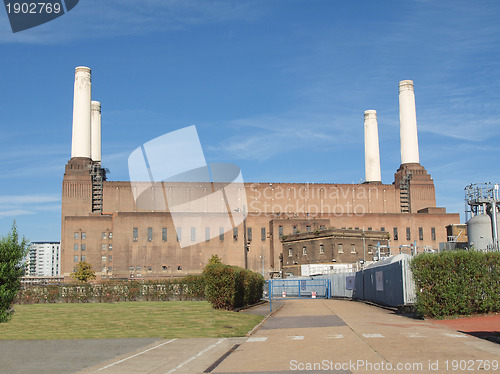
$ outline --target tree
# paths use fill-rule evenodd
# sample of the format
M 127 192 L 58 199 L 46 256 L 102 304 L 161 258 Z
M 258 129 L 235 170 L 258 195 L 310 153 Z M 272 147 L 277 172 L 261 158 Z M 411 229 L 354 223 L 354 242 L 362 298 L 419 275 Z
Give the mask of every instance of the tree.
M 24 237 L 19 243 L 19 237 L 15 221 L 10 232 L 6 237 L 0 237 L 0 323 L 9 321 L 14 311 L 13 306 L 16 296 L 21 286 L 20 278 L 23 276 L 25 268 L 23 261 L 28 251 L 28 242 Z
M 95 272 L 92 268 L 92 265 L 88 263 L 85 261 L 81 261 L 79 262 L 78 262 L 74 269 L 74 272 L 70 274 L 74 279 L 82 283 L 86 283 L 90 280 L 96 278 Z
M 222 262 L 222 260 L 218 255 L 214 254 L 216 255 L 212 255 L 211 259 L 209 260 L 208 265 L 221 264 Z

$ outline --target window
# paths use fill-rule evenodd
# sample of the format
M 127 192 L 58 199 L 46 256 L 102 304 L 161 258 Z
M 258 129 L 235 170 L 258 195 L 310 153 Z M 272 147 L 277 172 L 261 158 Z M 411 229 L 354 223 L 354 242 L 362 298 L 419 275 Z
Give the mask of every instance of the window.
M 267 228 L 263 227 L 261 229 L 261 241 L 265 241 L 266 239 L 266 229 Z
M 162 228 L 162 241 L 167 241 L 167 228 Z
M 224 241 L 224 229 L 225 228 L 221 227 L 219 229 L 219 239 L 220 241 Z
M 85 255 L 81 255 L 81 261 L 86 261 L 86 256 Z
M 162 270 L 166 271 L 168 267 L 167 265 L 162 265 Z
M 311 227 L 312 226 L 308 225 L 306 227 L 306 232 L 311 232 Z
M 319 252 L 320 254 L 324 254 L 324 245 L 322 244 L 320 244 L 319 248 Z
M 210 239 L 210 229 L 211 228 L 207 227 L 205 229 L 205 241 L 209 241 Z
M 192 227 L 191 228 L 191 241 L 196 241 L 196 228 Z
M 298 228 L 297 225 L 293 225 L 293 232 L 292 230 L 293 234 L 296 234 L 298 232 Z
M 248 227 L 250 228 L 247 228 L 247 241 L 252 241 L 252 228 Z
M 368 252 L 370 255 L 373 251 L 373 246 L 372 245 L 368 245 Z
M 423 240 L 423 228 L 421 227 L 419 227 L 419 240 Z
M 238 239 L 238 228 L 236 227 L 234 228 L 233 229 L 233 239 L 236 240 Z
M 112 270 L 112 266 L 109 266 L 108 269 L 109 272 L 113 271 Z
M 108 258 L 104 255 L 103 257 L 102 255 L 102 262 L 105 263 L 106 262 L 106 258 Z
M 76 255 L 74 257 L 74 263 L 80 262 L 79 261 L 79 257 L 80 256 Z
M 139 271 L 143 270 L 142 269 L 141 266 L 136 266 L 136 270 Z
M 86 250 L 86 244 L 81 244 L 81 250 L 84 251 Z
M 406 240 L 410 241 L 411 239 L 411 231 L 409 227 L 407 227 L 406 230 Z
M 338 253 L 344 253 L 343 248 L 343 244 L 339 243 L 338 246 Z
M 320 225 L 320 230 L 325 230 L 326 228 L 326 226 L 324 225 Z
M 74 239 L 77 240 L 80 238 L 79 233 L 80 232 L 75 232 L 74 235 Z
M 395 227 L 393 229 L 393 238 L 394 240 L 398 240 L 398 229 L 399 228 Z
M 356 253 L 356 251 L 355 244 L 351 244 L 351 253 Z
M 74 244 L 74 250 L 77 251 L 79 250 L 79 245 L 78 244 Z
M 432 240 L 436 240 L 436 232 L 435 227 L 431 227 L 431 238 Z
M 152 241 L 153 239 L 153 230 L 152 228 L 148 228 L 148 241 Z
M 81 239 L 84 239 L 82 240 L 86 239 L 86 234 L 87 233 L 83 232 L 81 234 Z
M 111 251 L 112 251 L 112 244 L 109 244 L 108 246 L 108 250 Z
M 292 248 L 289 248 L 288 255 L 289 258 L 293 257 L 293 252 Z
M 372 231 L 372 227 L 368 227 L 368 231 Z
M 279 238 L 282 238 L 283 234 L 283 227 L 281 224 L 279 227 Z
M 107 233 L 106 232 L 102 232 L 102 239 L 107 239 Z
M 302 251 L 303 255 L 307 255 L 307 250 L 306 246 L 303 246 Z
M 109 255 L 108 257 L 108 261 L 111 262 L 112 262 L 112 255 Z
M 380 231 L 385 232 L 385 227 L 381 227 Z
M 106 244 L 102 244 L 101 247 L 102 250 L 105 251 L 107 247 L 107 245 Z
M 129 271 L 134 271 L 134 267 L 133 266 L 129 266 Z
M 138 228 L 133 228 L 133 241 L 137 241 L 138 239 Z
M 109 232 L 109 239 L 113 239 L 112 238 L 113 233 L 111 232 Z
M 176 228 L 176 240 L 179 242 L 181 240 L 182 234 L 182 228 Z

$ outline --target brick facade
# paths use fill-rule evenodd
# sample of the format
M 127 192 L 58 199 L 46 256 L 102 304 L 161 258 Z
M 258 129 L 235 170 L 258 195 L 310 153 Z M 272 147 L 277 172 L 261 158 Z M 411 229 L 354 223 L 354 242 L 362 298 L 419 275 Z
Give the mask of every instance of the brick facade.
M 76 261 L 84 259 L 92 264 L 99 277 L 106 278 L 168 277 L 200 272 L 213 254 L 219 255 L 225 263 L 244 267 L 245 259 L 242 223 L 237 228 L 237 236 L 231 231 L 204 241 L 207 228 L 213 234 L 214 227 L 180 227 L 182 235 L 204 240 L 182 249 L 176 237 L 177 231 L 169 211 L 154 211 L 155 203 L 150 210 L 141 210 L 136 206 L 130 182 L 105 181 L 103 185 L 103 213 L 92 213 L 92 184 L 89 169 L 90 159 L 72 158 L 66 166 L 62 192 L 62 226 L 61 239 L 62 275 L 68 278 Z M 420 165 L 410 168 L 400 167 L 396 179 L 403 173 L 418 173 L 409 177 L 410 211 L 402 213 L 400 184 L 347 184 L 261 183 L 244 183 L 248 212 L 246 222 L 249 246 L 248 265 L 250 269 L 268 274 L 279 269 L 279 258 L 281 251 L 281 236 L 293 234 L 295 229 L 301 232 L 326 228 L 382 230 L 389 234 L 391 246 L 408 245 L 417 240 L 417 245 L 437 249 L 439 243 L 447 240 L 446 225 L 459 224 L 459 214 L 448 214 L 444 208 L 435 208 L 434 185 L 432 179 Z M 189 203 L 199 194 L 200 184 L 178 183 L 168 192 L 162 191 L 161 185 L 155 187 L 145 182 L 141 199 L 162 199 L 165 193 L 175 193 L 186 201 L 186 217 L 195 217 L 201 215 Z M 227 213 L 225 205 L 221 204 L 220 213 L 212 206 L 211 210 L 214 220 Z

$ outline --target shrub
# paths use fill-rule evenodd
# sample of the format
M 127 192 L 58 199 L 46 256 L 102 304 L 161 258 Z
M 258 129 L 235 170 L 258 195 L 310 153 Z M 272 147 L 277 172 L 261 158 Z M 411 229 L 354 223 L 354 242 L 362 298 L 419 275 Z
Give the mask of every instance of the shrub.
M 264 278 L 259 274 L 237 267 L 217 263 L 207 265 L 203 271 L 206 287 L 205 295 L 215 309 L 226 309 L 230 310 L 257 302 L 261 298 L 264 284 Z
M 415 257 L 412 261 L 411 266 L 417 289 L 417 309 L 421 314 L 436 317 L 455 315 L 467 315 L 477 313 L 486 313 L 500 311 L 500 253 L 485 253 L 474 251 L 449 251 L 437 254 L 422 254 Z

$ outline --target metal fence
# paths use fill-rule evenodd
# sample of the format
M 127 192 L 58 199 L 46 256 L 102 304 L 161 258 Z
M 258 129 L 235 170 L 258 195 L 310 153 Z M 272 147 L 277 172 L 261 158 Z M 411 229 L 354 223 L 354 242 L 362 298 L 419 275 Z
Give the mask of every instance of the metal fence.
M 414 304 L 416 300 L 415 286 L 412 276 L 410 265 L 411 255 L 401 254 L 373 264 L 360 271 L 324 275 L 307 278 L 296 278 L 294 282 L 301 281 L 312 280 L 316 281 L 325 280 L 329 280 L 329 297 L 340 297 L 371 301 L 380 304 L 395 307 Z
M 315 298 L 328 298 L 331 296 L 331 292 L 330 288 L 331 282 L 329 279 L 321 279 L 316 278 L 312 279 L 274 279 L 268 281 L 268 294 L 270 299 L 282 299 L 286 298 L 290 299 Z

